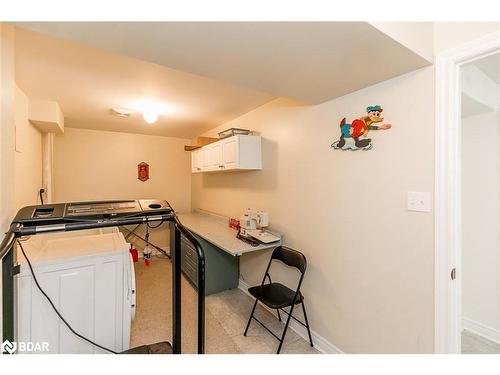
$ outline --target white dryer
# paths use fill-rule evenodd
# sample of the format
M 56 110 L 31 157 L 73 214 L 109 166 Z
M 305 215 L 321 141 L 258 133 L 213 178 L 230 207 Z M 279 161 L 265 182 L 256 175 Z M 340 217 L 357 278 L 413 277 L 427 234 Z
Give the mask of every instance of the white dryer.
M 33 267 L 37 280 L 62 315 L 75 331 L 100 345 L 118 352 L 129 349 L 131 321 L 135 314 L 135 276 L 133 263 L 129 251 L 129 246 L 117 227 L 82 231 L 55 233 L 34 236 L 22 241 L 22 245 Z M 35 285 L 28 266 L 18 245 L 15 254 L 21 271 L 15 276 L 16 296 L 16 342 L 48 343 L 50 353 L 107 353 L 76 336 L 67 328 Z

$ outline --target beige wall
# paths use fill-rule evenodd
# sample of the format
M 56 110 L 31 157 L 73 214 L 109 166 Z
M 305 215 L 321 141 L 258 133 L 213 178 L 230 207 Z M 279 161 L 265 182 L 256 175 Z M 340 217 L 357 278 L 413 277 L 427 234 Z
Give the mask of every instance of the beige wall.
M 15 115 L 14 104 L 15 87 L 14 76 L 14 27 L 0 23 L 0 126 L 0 161 L 1 165 L 0 174 L 1 178 L 0 193 L 1 200 L 0 203 L 0 229 L 2 233 L 7 230 L 15 210 L 14 186 L 15 138 L 15 132 L 14 119 Z
M 15 202 L 16 210 L 22 207 L 39 203 L 38 193 L 42 185 L 42 137 L 41 132 L 28 121 L 28 98 L 16 85 L 15 94 L 15 121 L 16 133 L 15 176 Z
M 119 199 L 167 199 L 177 211 L 189 211 L 191 183 L 190 174 L 190 155 L 182 149 L 189 141 L 185 139 L 70 128 L 66 128 L 65 133 L 54 138 L 54 202 L 67 201 Z M 143 183 L 137 179 L 137 164 L 144 161 L 150 165 L 150 179 Z M 165 236 L 154 236 L 161 246 L 167 245 Z
M 301 106 L 284 99 L 273 101 L 211 132 L 230 127 L 249 128 L 261 132 L 263 139 L 263 171 L 192 175 L 192 206 L 238 217 L 246 206 L 270 212 L 271 228 L 284 234 L 285 244 L 303 251 L 308 259 L 309 267 L 304 286 L 312 328 L 342 350 L 351 353 L 428 353 L 433 351 L 434 286 L 433 217 L 431 213 L 407 212 L 406 207 L 406 191 L 433 191 L 434 139 L 434 75 L 432 66 L 316 106 Z M 371 133 L 375 147 L 369 151 L 340 151 L 331 149 L 330 144 L 339 137 L 339 122 L 345 116 L 350 120 L 363 115 L 366 105 L 382 104 L 386 121 L 393 124 L 393 129 Z M 260 282 L 269 253 L 261 252 L 241 257 L 241 277 L 251 285 Z
M 14 157 L 15 159 L 14 150 L 15 131 L 14 122 L 14 94 L 15 90 L 14 75 L 14 32 L 13 27 L 0 23 L 0 182 L 0 233 L 4 233 L 8 228 L 14 214 Z M 0 298 L 0 323 L 2 321 L 2 298 Z M 0 289 L 2 286 L 2 269 L 0 266 Z M 3 337 L 2 324 L 0 324 L 0 337 Z
M 8 228 L 12 219 L 20 205 L 36 203 L 36 197 L 37 181 L 41 181 L 41 151 L 40 135 L 27 121 L 27 97 L 15 86 L 14 53 L 14 27 L 0 23 L 0 175 L 1 179 L 0 190 L 0 233 L 4 233 Z M 2 319 L 1 297 L 0 299 L 0 323 Z M 0 337 L 3 337 L 2 330 L 2 323 L 0 326 Z M 16 153 L 16 146 L 24 151 Z M 1 287 L 1 266 L 0 268 L 0 291 Z

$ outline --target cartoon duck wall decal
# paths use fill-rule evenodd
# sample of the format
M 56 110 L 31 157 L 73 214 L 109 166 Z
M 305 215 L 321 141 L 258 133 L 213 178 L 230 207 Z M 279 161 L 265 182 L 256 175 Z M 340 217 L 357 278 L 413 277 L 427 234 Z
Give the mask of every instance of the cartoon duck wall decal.
M 373 147 L 371 138 L 366 138 L 368 134 L 369 130 L 385 130 L 391 128 L 391 124 L 374 125 L 383 121 L 383 117 L 380 116 L 383 111 L 380 105 L 367 106 L 367 115 L 361 117 L 361 118 L 353 120 L 351 124 L 347 123 L 344 117 L 340 123 L 341 134 L 340 139 L 332 143 L 331 147 L 335 149 L 347 150 L 348 149 L 355 151 L 356 150 L 368 150 Z

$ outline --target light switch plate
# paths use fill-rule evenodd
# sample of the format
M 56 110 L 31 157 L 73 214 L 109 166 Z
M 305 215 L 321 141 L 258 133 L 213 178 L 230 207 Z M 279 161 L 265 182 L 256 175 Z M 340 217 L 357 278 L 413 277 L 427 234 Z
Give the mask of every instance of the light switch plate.
M 427 212 L 431 212 L 431 192 L 407 192 L 407 209 L 410 211 Z

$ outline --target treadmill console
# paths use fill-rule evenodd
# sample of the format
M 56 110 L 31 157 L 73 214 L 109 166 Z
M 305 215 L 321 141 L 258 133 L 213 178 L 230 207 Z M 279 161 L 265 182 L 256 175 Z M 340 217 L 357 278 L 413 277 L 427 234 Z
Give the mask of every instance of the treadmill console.
M 13 222 L 25 225 L 40 225 L 65 222 L 72 222 L 80 220 L 91 220 L 108 219 L 130 217 L 142 217 L 150 215 L 162 215 L 173 214 L 173 210 L 165 200 L 115 200 L 113 201 L 100 201 L 80 202 L 62 203 L 34 206 L 28 206 L 21 209 L 14 218 Z

